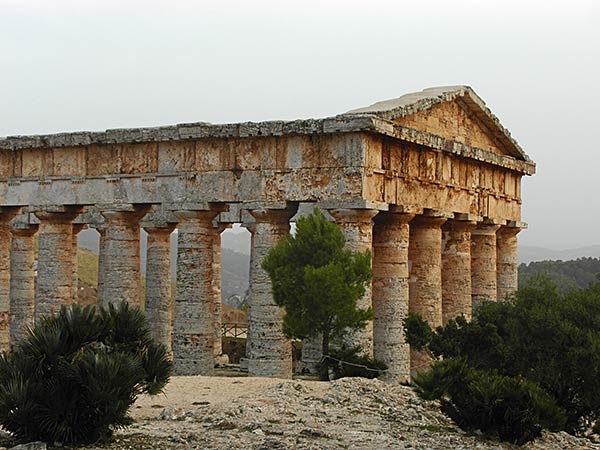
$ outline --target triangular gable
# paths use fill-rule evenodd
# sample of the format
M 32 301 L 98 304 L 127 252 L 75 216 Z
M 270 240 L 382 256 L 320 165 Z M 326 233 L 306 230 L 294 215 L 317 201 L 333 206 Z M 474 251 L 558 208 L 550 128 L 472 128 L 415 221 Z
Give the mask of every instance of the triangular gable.
M 453 86 L 427 89 L 420 92 L 408 94 L 396 99 L 376 103 L 368 107 L 352 110 L 345 114 L 355 115 L 375 115 L 381 118 L 389 120 L 396 124 L 435 134 L 450 140 L 460 142 L 467 145 L 514 157 L 521 160 L 531 160 L 486 106 L 482 99 L 478 97 L 472 89 L 466 86 Z

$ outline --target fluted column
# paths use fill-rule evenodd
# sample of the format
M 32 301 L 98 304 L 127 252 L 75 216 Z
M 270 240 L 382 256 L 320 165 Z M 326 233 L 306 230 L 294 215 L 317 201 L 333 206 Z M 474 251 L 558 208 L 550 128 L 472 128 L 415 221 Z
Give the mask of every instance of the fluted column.
M 175 228 L 175 224 L 153 224 L 141 223 L 148 235 L 147 246 L 146 267 L 145 314 L 153 339 L 167 347 L 168 354 L 172 352 L 172 308 L 171 253 L 170 236 Z
M 0 350 L 8 350 L 10 339 L 9 311 L 10 305 L 10 273 L 11 261 L 10 257 L 11 243 L 11 236 L 9 224 L 16 214 L 18 210 L 5 210 L 0 207 Z
M 445 326 L 448 321 L 461 315 L 470 320 L 472 316 L 471 269 L 471 231 L 475 226 L 475 222 L 467 221 L 450 220 L 442 226 L 443 235 L 442 254 L 442 322 Z
M 99 267 L 103 271 L 99 276 L 99 283 L 102 279 L 102 287 L 98 293 L 98 304 L 102 306 L 123 301 L 135 306 L 140 306 L 141 300 L 140 249 L 139 239 L 140 235 L 139 221 L 147 212 L 149 208 L 142 206 L 132 206 L 126 210 L 105 210 L 100 212 L 106 221 L 106 230 L 100 250 Z
M 73 260 L 72 265 L 73 272 L 72 293 L 73 302 L 77 302 L 78 298 L 79 290 L 78 261 L 78 235 L 80 231 L 84 229 L 88 225 L 82 224 L 73 224 L 72 247 L 72 256 Z
M 497 301 L 497 270 L 496 235 L 499 225 L 494 225 L 480 224 L 471 232 L 471 269 L 472 291 L 472 304 L 474 312 L 481 301 Z
M 517 235 L 522 229 L 518 227 L 502 226 L 497 233 L 497 297 L 499 301 L 503 301 L 509 296 L 513 294 L 518 288 L 518 266 Z
M 375 217 L 373 233 L 373 267 L 372 300 L 374 312 L 373 334 L 374 358 L 387 364 L 388 370 L 384 377 L 387 381 L 400 382 L 408 382 L 410 377 L 410 350 L 405 341 L 403 319 L 407 317 L 409 310 L 409 274 L 408 261 L 409 239 L 409 223 L 415 215 L 386 212 L 381 212 Z
M 73 300 L 73 221 L 79 212 L 79 208 L 72 208 L 64 207 L 57 211 L 38 211 L 34 213 L 40 221 L 39 231 L 37 277 L 36 281 L 35 318 L 37 323 L 42 316 L 54 313 L 62 305 L 70 305 Z
M 175 213 L 180 221 L 178 228 L 178 239 L 176 304 L 173 343 L 174 370 L 177 375 L 209 375 L 214 372 L 214 322 L 213 260 L 214 256 L 213 246 L 215 230 L 211 222 L 217 215 L 219 211 L 182 211 Z
M 410 224 L 409 260 L 410 264 L 409 299 L 409 312 L 418 314 L 430 324 L 432 328 L 442 325 L 442 297 L 441 268 L 442 234 L 441 227 L 446 220 L 446 218 L 418 216 Z M 428 369 L 431 360 L 425 353 L 411 349 L 411 374 Z
M 14 223 L 11 227 L 12 239 L 10 256 L 11 260 L 10 281 L 10 341 L 11 345 L 17 342 L 26 334 L 26 330 L 34 324 L 35 302 L 35 235 L 38 230 L 38 225 L 34 225 L 19 223 Z
M 354 252 L 358 252 L 363 253 L 368 250 L 372 253 L 373 239 L 373 226 L 372 222 L 373 218 L 378 212 L 377 210 L 367 209 L 334 209 L 329 211 L 340 227 L 346 239 L 346 247 Z M 364 329 L 350 332 L 348 332 L 345 341 L 349 346 L 360 346 L 364 355 L 373 356 L 373 323 L 370 321 Z M 372 299 L 371 284 L 367 285 L 365 294 L 357 303 L 357 307 L 364 309 L 372 307 Z
M 271 282 L 268 274 L 261 266 L 266 255 L 277 242 L 289 232 L 289 220 L 295 212 L 291 210 L 255 209 L 250 212 L 255 219 L 255 223 L 248 228 L 251 233 L 250 286 L 247 351 L 248 369 L 250 375 L 255 376 L 285 378 L 292 378 L 292 354 L 290 341 L 282 333 L 283 309 L 276 305 L 273 298 Z

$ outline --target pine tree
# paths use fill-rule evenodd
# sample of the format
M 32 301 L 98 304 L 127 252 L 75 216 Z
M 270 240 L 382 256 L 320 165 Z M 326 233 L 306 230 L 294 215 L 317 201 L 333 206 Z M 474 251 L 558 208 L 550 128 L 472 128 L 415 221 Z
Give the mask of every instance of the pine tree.
M 365 294 L 365 287 L 371 278 L 371 252 L 354 253 L 344 247 L 345 239 L 338 226 L 328 221 L 319 209 L 315 208 L 312 215 L 300 218 L 297 222 L 296 233 L 287 235 L 266 255 L 262 266 L 268 273 L 272 282 L 275 303 L 284 308 L 283 330 L 286 337 L 301 339 L 322 335 L 322 347 L 324 356 L 329 354 L 330 344 L 341 339 L 348 330 L 364 328 L 373 315 L 372 309 L 359 309 L 356 302 Z

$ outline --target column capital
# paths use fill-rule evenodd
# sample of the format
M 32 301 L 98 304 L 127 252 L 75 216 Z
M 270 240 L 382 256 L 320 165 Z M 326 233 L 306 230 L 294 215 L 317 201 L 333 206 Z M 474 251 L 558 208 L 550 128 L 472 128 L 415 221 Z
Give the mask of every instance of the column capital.
M 72 222 L 79 215 L 82 210 L 82 206 L 50 206 L 48 207 L 32 207 L 28 210 L 35 215 L 40 222 L 61 223 L 67 223 Z
M 513 226 L 500 226 L 500 227 L 497 231 L 497 235 L 499 235 L 507 237 L 511 236 L 516 236 L 522 229 L 521 227 Z
M 151 207 L 151 205 L 143 204 L 116 204 L 114 205 L 98 205 L 98 208 L 101 215 L 109 222 L 117 220 L 138 221 L 147 214 Z
M 417 215 L 410 223 L 411 226 L 415 226 L 423 228 L 437 228 L 442 226 L 448 219 L 445 217 L 433 217 L 429 216 Z
M 373 218 L 375 225 L 399 225 L 406 224 L 415 218 L 415 214 L 404 213 L 400 212 L 390 211 L 382 211 Z
M 481 222 L 476 224 L 478 225 L 471 231 L 472 235 L 495 235 L 498 230 L 500 227 L 500 225 L 493 224 L 489 224 L 484 222 Z
M 185 222 L 194 220 L 202 222 L 212 222 L 221 212 L 217 210 L 179 210 L 174 212 L 175 216 L 182 222 Z
M 256 223 L 289 223 L 290 219 L 296 214 L 298 208 L 298 204 L 293 202 L 283 202 L 283 205 L 265 203 L 263 204 L 249 205 L 249 208 L 245 208 L 251 216 L 255 219 Z
M 328 213 L 339 223 L 371 222 L 373 219 L 380 211 L 376 209 L 365 209 L 343 208 L 338 208 L 334 209 L 328 209 Z
M 477 226 L 477 222 L 469 220 L 462 220 L 450 219 L 442 225 L 443 231 L 472 231 Z

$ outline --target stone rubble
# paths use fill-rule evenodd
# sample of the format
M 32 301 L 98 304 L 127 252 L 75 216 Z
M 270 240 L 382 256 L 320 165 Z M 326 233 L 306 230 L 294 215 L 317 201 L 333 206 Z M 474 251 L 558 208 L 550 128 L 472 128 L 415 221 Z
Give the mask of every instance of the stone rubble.
M 194 395 L 200 392 L 197 387 L 189 386 L 186 407 L 174 407 L 158 398 L 152 418 L 138 419 L 131 428 L 117 432 L 113 443 L 106 447 L 87 447 L 87 450 L 113 449 L 117 450 L 154 449 L 166 450 L 203 449 L 231 450 L 236 449 L 278 450 L 341 449 L 415 449 L 448 450 L 487 449 L 508 450 L 520 447 L 487 439 L 461 430 L 439 411 L 435 403 L 422 400 L 407 386 L 387 384 L 381 381 L 346 377 L 328 384 L 302 380 L 282 380 L 263 389 L 253 388 L 237 398 L 223 402 L 193 401 Z M 528 450 L 600 449 L 600 445 L 584 438 L 577 438 L 564 433 L 545 433 L 542 437 L 521 448 Z M 221 383 L 241 383 L 235 378 L 220 378 Z

